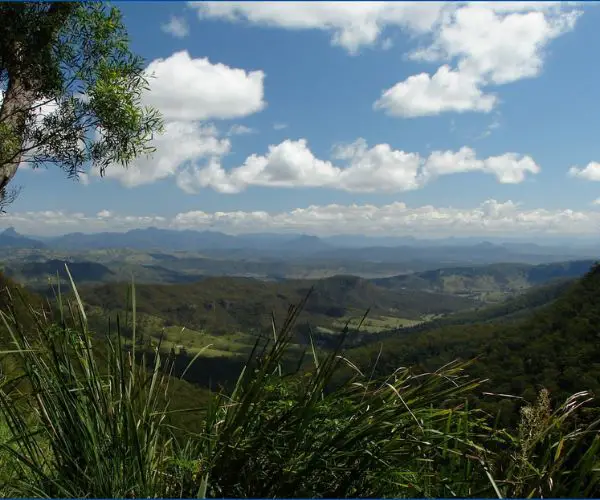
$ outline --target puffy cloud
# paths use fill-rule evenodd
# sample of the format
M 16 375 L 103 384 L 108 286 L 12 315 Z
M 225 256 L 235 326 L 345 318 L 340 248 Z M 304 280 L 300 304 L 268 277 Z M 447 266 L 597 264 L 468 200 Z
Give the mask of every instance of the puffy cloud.
M 227 173 L 223 170 L 219 162 L 215 157 L 209 161 L 208 165 L 201 169 L 195 166 L 190 167 L 179 174 L 176 180 L 177 186 L 188 194 L 193 194 L 197 192 L 198 186 L 203 187 L 211 186 L 216 190 L 222 193 L 231 194 L 237 193 L 241 190 L 228 179 Z
M 444 7 L 442 3 L 400 2 L 350 2 L 346 1 L 336 2 L 233 2 L 210 1 L 206 2 L 191 2 L 190 5 L 196 9 L 200 19 L 221 19 L 234 22 L 241 21 L 264 26 L 273 26 L 294 30 L 320 30 L 330 32 L 332 36 L 332 44 L 341 46 L 354 55 L 362 47 L 372 45 L 377 42 L 386 27 L 395 26 L 405 29 L 412 33 L 426 33 L 436 24 Z
M 570 176 L 574 177 L 578 177 L 586 180 L 593 181 L 600 181 L 600 163 L 594 162 L 589 162 L 585 168 L 581 168 L 574 166 L 570 168 L 568 172 Z
M 489 85 L 500 85 L 537 76 L 542 68 L 546 48 L 550 41 L 573 29 L 580 12 L 561 3 L 546 3 L 540 4 L 511 2 L 507 3 L 470 3 L 445 10 L 432 30 L 433 40 L 430 44 L 420 48 L 410 55 L 412 59 L 429 62 L 445 62 L 432 77 L 425 73 L 412 76 L 384 91 L 381 97 L 375 104 L 376 109 L 381 109 L 392 115 L 408 117 L 432 115 L 450 111 L 461 112 L 467 111 L 488 112 L 498 103 L 493 95 L 483 93 Z M 447 65 L 454 62 L 454 67 Z
M 492 199 L 472 208 L 438 207 L 427 205 L 412 207 L 400 202 L 380 206 L 370 205 L 338 205 L 312 206 L 274 213 L 259 211 L 208 212 L 197 210 L 180 213 L 171 218 L 167 218 L 155 215 L 133 216 L 120 215 L 108 210 L 103 210 L 94 215 L 56 211 L 9 213 L 2 217 L 4 227 L 13 226 L 20 231 L 31 234 L 61 234 L 68 231 L 87 231 L 123 230 L 153 226 L 157 227 L 201 230 L 209 228 L 235 233 L 270 231 L 294 231 L 320 235 L 343 234 L 390 235 L 417 234 L 421 236 L 472 235 L 494 235 L 537 234 L 568 234 L 595 235 L 600 221 L 600 211 L 551 210 L 536 208 L 524 209 L 518 204 L 511 201 L 501 202 Z
M 526 5 L 495 3 L 473 3 L 460 7 L 446 17 L 435 31 L 433 43 L 427 47 L 413 52 L 412 59 L 434 61 L 458 60 L 458 68 L 461 72 L 482 77 L 492 84 L 503 84 L 538 75 L 542 67 L 545 47 L 552 40 L 573 29 L 580 12 L 558 3 L 535 6 L 531 4 Z
M 187 165 L 205 162 L 209 163 L 229 152 L 230 144 L 228 139 L 222 138 L 214 125 L 207 123 L 207 120 L 241 118 L 260 111 L 266 106 L 264 99 L 264 71 L 249 71 L 211 62 L 206 58 L 192 58 L 187 51 L 181 51 L 163 59 L 154 59 L 144 71 L 149 78 L 149 88 L 142 96 L 144 104 L 155 107 L 161 112 L 165 121 L 164 132 L 155 136 L 151 143 L 156 149 L 155 153 L 147 157 L 139 157 L 125 170 L 119 164 L 106 169 L 106 177 L 114 179 L 129 187 L 150 183 L 179 174 Z M 58 104 L 52 100 L 41 100 L 34 106 L 33 113 L 34 126 L 42 127 L 46 119 L 58 110 Z M 233 125 L 227 135 L 236 135 L 250 133 L 251 129 L 242 125 Z M 79 180 L 86 186 L 91 177 L 98 177 L 99 171 L 79 174 Z M 176 30 L 178 18 L 171 18 L 170 27 Z M 21 165 L 22 170 L 29 167 L 26 157 Z M 98 129 L 96 133 L 99 138 L 103 131 Z M 0 89 L 0 105 L 4 94 Z
M 384 91 L 381 96 L 374 104 L 374 109 L 383 110 L 388 114 L 393 116 L 410 117 L 427 116 L 451 111 L 456 112 L 475 111 L 488 112 L 492 110 L 497 100 L 495 96 L 484 94 L 479 87 L 481 81 L 476 77 L 457 70 L 453 70 L 447 65 L 442 65 L 432 77 L 426 73 L 414 75 Z
M 516 184 L 524 181 L 527 173 L 538 174 L 541 170 L 531 157 L 518 155 L 514 153 L 506 153 L 499 156 L 489 157 L 483 160 L 477 160 L 475 151 L 467 147 L 463 147 L 457 152 L 448 151 L 442 152 L 437 151 L 432 153 L 424 164 L 422 174 L 424 179 L 445 175 L 464 172 L 479 171 L 495 175 L 500 183 L 509 184 Z
M 230 143 L 228 139 L 221 139 L 216 136 L 217 132 L 214 126 L 204 125 L 197 122 L 167 122 L 165 126 L 164 133 L 154 138 L 153 145 L 156 149 L 152 156 L 136 158 L 127 168 L 115 167 L 106 170 L 105 176 L 120 181 L 124 186 L 131 187 L 151 183 L 178 174 L 183 166 L 190 163 L 195 163 L 203 159 L 222 155 L 228 152 L 230 148 Z M 95 170 L 94 175 L 99 175 Z
M 149 78 L 150 87 L 143 97 L 145 104 L 153 106 L 161 112 L 165 120 L 165 131 L 153 139 L 152 144 L 157 150 L 151 156 L 138 158 L 126 169 L 116 165 L 106 170 L 106 177 L 115 179 L 129 187 L 145 184 L 176 175 L 186 176 L 184 168 L 204 162 L 209 164 L 230 151 L 230 140 L 219 136 L 219 132 L 214 125 L 208 124 L 207 120 L 240 118 L 264 109 L 264 73 L 260 71 L 247 71 L 230 67 L 223 64 L 214 64 L 205 58 L 193 59 L 186 50 L 172 54 L 169 58 L 153 60 L 145 70 Z M 240 125 L 233 125 L 229 135 L 247 133 L 250 129 Z M 178 180 L 180 186 L 186 185 Z
M 172 54 L 169 58 L 153 60 L 148 66 L 146 72 L 150 77 L 150 91 L 143 96 L 145 103 L 160 110 L 167 121 L 188 121 L 214 119 L 228 119 L 242 117 L 258 112 L 265 107 L 263 82 L 265 75 L 263 71 L 247 71 L 235 68 L 219 63 L 212 63 L 206 58 L 193 59 L 186 50 Z
M 184 17 L 176 16 L 171 16 L 169 22 L 161 25 L 161 30 L 177 38 L 184 38 L 189 35 L 189 27 Z
M 419 188 L 418 171 L 420 164 L 420 156 L 416 153 L 409 153 L 399 150 L 394 150 L 387 144 L 379 144 L 369 149 L 364 139 L 359 139 L 353 143 L 345 146 L 338 146 L 334 152 L 334 158 L 347 161 L 346 167 L 341 171 L 340 178 L 342 188 L 348 191 L 361 191 L 365 192 L 386 191 L 405 191 Z M 335 187 L 334 183 L 331 187 Z
M 195 169 L 193 173 L 189 172 L 186 179 L 191 185 L 194 181 L 197 187 L 210 187 L 220 192 L 227 193 L 234 193 L 242 191 L 249 185 L 255 185 L 279 187 L 316 187 L 333 184 L 339 177 L 341 172 L 339 168 L 335 167 L 329 162 L 317 159 L 310 150 L 305 139 L 301 139 L 297 141 L 287 140 L 276 146 L 270 146 L 267 155 L 252 155 L 247 158 L 243 165 L 226 172 L 218 163 L 212 163 L 203 169 Z
M 292 140 L 288 139 L 277 145 L 270 145 L 266 155 L 250 155 L 242 165 L 227 171 L 215 160 L 203 168 L 191 167 L 180 180 L 182 188 L 189 192 L 199 188 L 211 188 L 223 193 L 238 193 L 249 186 L 290 187 L 317 187 L 343 190 L 351 192 L 401 192 L 420 188 L 433 179 L 442 175 L 476 171 L 492 174 L 502 183 L 521 183 L 528 174 L 537 174 L 541 170 L 531 157 L 510 153 L 478 160 L 475 151 L 465 147 L 456 152 L 449 151 L 443 152 L 435 151 L 423 159 L 419 154 L 395 150 L 389 144 L 379 144 L 369 148 L 364 139 L 359 139 L 351 144 L 336 146 L 332 159 L 343 162 L 342 166 L 317 158 L 309 148 L 306 139 Z

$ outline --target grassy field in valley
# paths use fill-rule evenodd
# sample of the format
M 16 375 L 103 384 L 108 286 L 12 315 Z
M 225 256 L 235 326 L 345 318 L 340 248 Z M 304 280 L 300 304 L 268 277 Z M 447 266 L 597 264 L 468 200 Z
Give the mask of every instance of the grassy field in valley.
M 382 331 L 391 330 L 397 328 L 403 328 L 417 325 L 427 321 L 427 317 L 421 320 L 417 320 L 390 316 L 368 316 L 364 319 L 360 316 L 348 316 L 335 320 L 332 325 L 332 328 L 342 330 L 347 324 L 350 329 L 356 329 L 360 326 L 360 331 L 378 333 Z

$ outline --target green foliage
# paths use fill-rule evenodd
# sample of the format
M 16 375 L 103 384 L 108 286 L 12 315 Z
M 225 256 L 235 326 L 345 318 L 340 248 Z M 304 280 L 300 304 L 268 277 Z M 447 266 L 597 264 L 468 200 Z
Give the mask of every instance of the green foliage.
M 114 345 L 109 341 L 104 369 L 100 368 L 85 321 L 85 314 L 80 306 L 69 322 L 61 308 L 61 321 L 54 325 L 40 322 L 36 338 L 11 329 L 14 347 L 19 353 L 23 375 L 5 380 L 0 395 L 0 409 L 11 430 L 12 438 L 4 448 L 18 459 L 19 468 L 8 486 L 9 495 L 81 497 L 153 496 L 155 491 L 165 491 L 165 478 L 160 472 L 169 456 L 170 440 L 167 433 L 161 432 L 166 418 L 161 393 L 165 383 L 158 358 L 149 372 L 144 364 L 138 365 L 131 363 L 132 352 L 124 352 L 120 337 Z M 20 390 L 22 377 L 27 381 L 28 391 Z M 1 314 L 8 327 L 6 315 Z
M 23 286 L 16 283 L 11 279 L 0 273 L 0 310 L 6 314 L 10 314 L 10 318 L 19 318 L 18 324 L 14 320 L 9 320 L 12 327 L 18 327 L 23 331 L 27 331 L 35 326 L 35 322 L 29 313 L 30 308 L 40 310 L 45 303 L 42 297 L 33 293 Z M 6 346 L 10 341 L 10 335 L 7 326 L 0 320 L 0 343 Z
M 20 319 L 5 311 L 0 315 L 12 338 L 12 351 L 16 351 L 20 369 L 3 380 L 0 388 L 1 460 L 9 467 L 2 470 L 0 493 L 6 496 L 180 497 L 422 497 L 598 496 L 599 492 L 598 421 L 582 411 L 591 398 L 588 393 L 574 394 L 553 412 L 547 392 L 542 391 L 536 403 L 522 408 L 520 425 L 512 429 L 498 427 L 487 413 L 471 406 L 469 400 L 481 391 L 480 382 L 466 375 L 476 364 L 452 363 L 426 374 L 404 368 L 389 370 L 381 376 L 362 371 L 342 349 L 344 335 L 334 350 L 324 356 L 313 350 L 313 364 L 307 372 L 286 368 L 285 355 L 293 339 L 293 327 L 307 301 L 289 309 L 286 320 L 273 331 L 273 342 L 257 345 L 231 391 L 200 396 L 188 385 L 170 376 L 172 357 L 150 356 L 136 350 L 138 331 L 131 330 L 132 343 L 123 338 L 119 327 L 105 338 L 90 332 L 83 305 L 76 290 L 72 301 L 64 303 L 61 295 L 54 315 L 29 307 L 33 327 L 21 328 Z M 346 365 L 353 375 L 343 383 L 333 384 L 333 377 Z M 136 299 L 132 301 L 132 320 L 137 319 Z M 175 401 L 179 389 L 184 396 Z
M 534 265 L 511 263 L 502 263 L 478 266 L 444 268 L 374 280 L 381 286 L 392 289 L 403 288 L 460 294 L 514 293 L 538 285 L 547 283 L 554 280 L 581 277 L 595 262 L 591 260 L 579 260 L 546 264 Z
M 6 485 L 11 483 L 15 478 L 15 473 L 18 469 L 18 463 L 14 456 L 6 449 L 6 447 L 12 436 L 10 428 L 4 418 L 0 418 L 0 494 L 4 496 Z
M 513 444 L 505 461 L 498 469 L 504 479 L 498 482 L 501 486 L 505 497 L 524 498 L 538 497 L 542 498 L 593 497 L 598 496 L 600 481 L 600 435 L 598 431 L 599 421 L 577 425 L 573 425 L 573 416 L 584 405 L 592 400 L 589 393 L 582 392 L 569 397 L 556 411 L 552 411 L 548 390 L 543 389 L 534 403 L 521 408 L 521 417 L 517 433 L 511 437 Z
M 500 322 L 511 321 L 531 316 L 532 312 L 551 303 L 566 291 L 574 283 L 574 279 L 559 279 L 547 284 L 534 287 L 514 297 L 512 297 L 498 304 L 489 305 L 473 311 L 459 312 L 435 322 L 435 326 L 439 326 L 489 322 Z
M 111 164 L 126 165 L 137 156 L 153 152 L 149 142 L 155 132 L 161 130 L 161 119 L 156 111 L 142 106 L 142 95 L 147 86 L 143 60 L 129 51 L 127 34 L 119 10 L 102 2 L 61 3 L 28 2 L 24 3 L 4 3 L 0 5 L 0 17 L 4 20 L 0 29 L 0 86 L 6 89 L 0 113 L 0 175 L 0 187 L 4 189 L 22 160 L 35 167 L 51 163 L 59 166 L 71 176 L 77 176 L 86 165 L 91 164 L 103 171 Z
M 281 379 L 264 367 L 275 368 L 271 359 L 253 374 L 247 383 L 241 382 L 231 397 L 223 397 L 209 419 L 208 443 L 207 463 L 210 497 L 378 497 L 444 496 L 453 491 L 467 494 L 482 477 L 483 471 L 474 457 L 485 457 L 485 450 L 476 445 L 469 437 L 485 430 L 481 416 L 473 415 L 470 421 L 458 405 L 447 402 L 476 386 L 476 382 L 460 381 L 460 367 L 454 367 L 419 381 L 404 370 L 388 381 L 371 381 L 361 376 L 339 390 L 326 394 L 323 390 L 339 358 L 332 354 L 314 371 L 299 379 Z
M 384 382 L 357 381 L 337 393 L 325 394 L 324 389 L 341 359 L 337 351 L 319 362 L 311 375 L 299 377 L 278 374 L 299 309 L 293 309 L 276 335 L 276 341 L 256 358 L 251 359 L 232 394 L 219 394 L 208 407 L 203 430 L 184 445 L 176 443 L 167 426 L 168 402 L 159 396 L 168 380 L 161 376 L 159 356 L 149 368 L 132 362 L 137 356 L 124 350 L 121 338 L 109 340 L 103 355 L 108 367 L 103 371 L 92 346 L 81 302 L 59 311 L 62 326 L 40 322 L 36 340 L 12 332 L 29 388 L 26 392 L 16 390 L 18 378 L 5 381 L 0 399 L 0 407 L 11 428 L 12 437 L 6 449 L 18 459 L 19 468 L 5 490 L 13 495 L 86 496 L 189 496 L 205 490 L 210 496 L 303 495 L 315 496 L 387 494 L 407 490 L 433 495 L 441 485 L 423 470 L 422 463 L 440 460 L 453 447 L 458 463 L 470 460 L 457 450 L 485 453 L 449 425 L 457 419 L 462 422 L 465 414 L 453 402 L 477 383 L 461 380 L 459 366 L 448 369 L 427 379 L 413 380 L 407 371 Z M 64 316 L 67 309 L 75 312 L 71 321 Z M 469 428 L 481 425 L 478 418 Z M 24 416 L 33 414 L 33 422 Z
M 20 139 L 11 126 L 6 123 L 0 122 L 0 165 L 11 159 L 15 152 L 19 150 L 21 145 Z
M 284 317 L 290 304 L 298 303 L 313 285 L 314 291 L 300 318 L 301 323 L 309 323 L 314 327 L 318 326 L 333 327 L 342 316 L 362 316 L 369 307 L 373 316 L 388 316 L 396 315 L 401 318 L 419 320 L 423 314 L 431 312 L 447 312 L 471 306 L 472 302 L 463 298 L 424 292 L 389 291 L 376 286 L 363 279 L 353 277 L 346 287 L 341 285 L 348 277 L 336 277 L 315 281 L 302 281 L 268 282 L 247 278 L 221 277 L 210 277 L 194 283 L 171 285 L 154 284 L 138 285 L 139 312 L 162 318 L 168 326 L 183 326 L 195 330 L 206 330 L 214 334 L 224 334 L 239 331 L 251 332 L 268 331 L 271 327 L 271 311 L 278 317 Z M 126 301 L 128 284 L 121 283 L 80 288 L 84 302 L 108 312 L 120 311 Z
M 377 371 L 382 374 L 399 365 L 417 366 L 422 370 L 429 370 L 458 358 L 467 359 L 478 357 L 480 361 L 469 368 L 472 375 L 488 379 L 487 392 L 514 395 L 532 401 L 542 387 L 548 389 L 554 402 L 559 402 L 581 390 L 588 390 L 600 395 L 600 345 L 596 326 L 600 320 L 600 304 L 597 299 L 600 288 L 600 267 L 596 266 L 583 278 L 560 289 L 563 293 L 544 307 L 536 310 L 528 317 L 513 322 L 482 323 L 442 326 L 428 330 L 417 327 L 414 332 L 390 336 L 379 343 L 363 346 L 351 352 L 351 356 L 362 366 L 372 365 L 378 360 Z M 480 397 L 482 406 L 495 413 L 502 410 L 504 417 L 515 422 L 515 402 Z

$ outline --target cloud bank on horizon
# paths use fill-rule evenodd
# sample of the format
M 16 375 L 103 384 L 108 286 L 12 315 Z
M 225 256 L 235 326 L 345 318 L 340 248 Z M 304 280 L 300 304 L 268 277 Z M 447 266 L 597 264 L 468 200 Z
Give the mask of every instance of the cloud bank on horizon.
M 473 209 L 439 208 L 430 205 L 412 208 L 401 202 L 381 206 L 369 205 L 341 205 L 311 206 L 278 213 L 255 211 L 207 212 L 196 210 L 178 213 L 171 217 L 156 215 L 133 216 L 121 214 L 105 209 L 91 216 L 81 212 L 48 211 L 9 213 L 4 219 L 7 224 L 18 228 L 25 233 L 51 236 L 73 232 L 125 231 L 141 227 L 153 227 L 175 229 L 218 230 L 233 234 L 262 232 L 267 228 L 272 231 L 292 231 L 325 236 L 333 234 L 360 234 L 371 236 L 411 234 L 425 238 L 484 234 L 495 236 L 520 233 L 558 235 L 573 235 L 589 233 L 600 226 L 600 212 L 589 213 L 567 210 L 524 209 L 512 201 L 502 202 L 488 200 Z
M 548 118 L 528 111 L 528 98 L 542 93 L 534 85 L 552 86 L 556 100 L 568 98 L 567 79 L 545 74 L 547 64 L 563 65 L 555 51 L 561 42 L 590 51 L 593 43 L 576 36 L 586 17 L 594 17 L 594 8 L 570 2 L 479 2 L 475 3 L 387 2 L 242 2 L 210 1 L 159 7 L 171 9 L 152 29 L 144 16 L 151 8 L 133 4 L 124 6 L 128 27 L 148 63 L 149 88 L 143 102 L 162 111 L 166 124 L 164 133 L 155 138 L 156 154 L 136 161 L 127 169 L 109 168 L 103 181 L 94 170 L 82 178 L 90 206 L 70 206 L 68 196 L 50 209 L 27 197 L 0 223 L 35 232 L 72 228 L 91 230 L 124 229 L 149 225 L 201 228 L 217 226 L 237 232 L 294 229 L 315 233 L 415 234 L 463 234 L 512 233 L 525 231 L 592 234 L 598 229 L 597 195 L 583 201 L 577 191 L 600 177 L 600 150 L 560 142 L 564 137 L 535 137 Z M 555 197 L 544 204 L 545 182 L 553 189 L 571 189 L 574 205 L 559 207 Z M 165 193 L 163 212 L 143 191 L 160 187 Z M 258 55 L 243 43 L 251 38 L 266 51 Z M 587 116 L 579 122 L 565 121 L 564 127 L 591 127 Z M 310 46 L 320 48 L 308 57 L 292 59 Z M 117 202 L 112 206 L 94 190 L 105 196 L 109 188 Z M 24 185 L 44 182 L 43 176 L 30 176 Z M 165 46 L 144 42 L 149 35 L 162 40 Z M 518 91 L 530 82 L 525 101 Z M 571 76 L 589 81 L 596 73 Z M 265 40 L 277 41 L 281 48 L 265 45 Z M 297 95 L 310 96 L 310 102 L 297 101 Z M 554 120 L 563 120 L 558 104 Z M 532 134 L 513 133 L 509 126 Z M 158 215 L 116 215 L 128 212 Z M 351 75 L 339 86 L 346 70 Z M 302 206 L 294 192 L 302 192 Z

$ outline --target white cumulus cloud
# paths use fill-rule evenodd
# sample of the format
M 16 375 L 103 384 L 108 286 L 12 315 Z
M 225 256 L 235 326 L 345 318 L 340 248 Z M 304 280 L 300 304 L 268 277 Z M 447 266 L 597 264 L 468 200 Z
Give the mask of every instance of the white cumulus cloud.
M 540 168 L 531 157 L 510 153 L 478 160 L 474 150 L 463 146 L 458 152 L 446 151 L 435 151 L 425 158 L 418 154 L 394 149 L 388 144 L 378 144 L 370 148 L 362 138 L 350 144 L 337 146 L 332 155 L 337 164 L 332 161 L 319 159 L 311 152 L 306 139 L 292 140 L 288 139 L 277 145 L 270 145 L 266 154 L 249 156 L 241 166 L 226 171 L 216 160 L 205 167 L 193 167 L 186 172 L 184 178 L 180 178 L 180 187 L 190 193 L 199 188 L 210 188 L 223 193 L 237 193 L 251 186 L 263 186 L 284 188 L 317 187 L 356 192 L 400 192 L 421 188 L 437 176 L 476 171 L 495 175 L 500 183 L 521 183 L 527 175 L 540 173 Z
M 212 62 L 205 58 L 194 58 L 186 51 L 180 51 L 166 58 L 153 60 L 146 69 L 150 87 L 143 97 L 144 103 L 154 107 L 160 111 L 165 121 L 164 132 L 153 139 L 152 144 L 157 150 L 150 156 L 137 158 L 126 170 L 119 166 L 113 166 L 106 170 L 106 176 L 117 180 L 127 187 L 133 187 L 180 175 L 185 178 L 185 169 L 193 165 L 209 164 L 229 152 L 231 147 L 229 139 L 221 137 L 219 131 L 209 120 L 241 118 L 260 111 L 266 106 L 264 99 L 264 71 L 250 71 Z M 233 125 L 228 135 L 247 133 L 251 130 L 241 125 Z M 178 185 L 185 186 L 178 180 Z
M 600 181 L 600 163 L 594 162 L 590 162 L 584 168 L 580 168 L 575 166 L 571 167 L 568 172 L 570 176 L 580 178 L 591 181 Z
M 523 182 L 528 174 L 537 174 L 542 170 L 531 157 L 518 155 L 514 153 L 508 153 L 498 156 L 494 156 L 481 160 L 477 159 L 475 151 L 467 147 L 463 147 L 457 152 L 448 151 L 442 152 L 438 151 L 432 152 L 424 164 L 422 172 L 423 178 L 427 179 L 443 175 L 466 172 L 479 171 L 495 175 L 499 183 L 514 184 Z
M 243 165 L 226 172 L 221 165 L 214 163 L 205 168 L 197 169 L 185 179 L 191 183 L 204 188 L 209 187 L 224 193 L 238 193 L 250 185 L 281 187 L 316 187 L 332 184 L 339 176 L 341 172 L 339 168 L 333 166 L 330 162 L 317 159 L 310 150 L 305 139 L 301 139 L 297 141 L 287 140 L 275 146 L 270 146 L 267 155 L 252 155 L 247 158 Z
M 144 97 L 145 103 L 160 110 L 166 120 L 187 120 L 228 119 L 246 116 L 260 111 L 265 107 L 264 96 L 264 72 L 260 70 L 248 71 L 218 63 L 213 63 L 206 58 L 192 58 L 186 50 L 172 54 L 169 58 L 153 60 L 148 66 L 146 72 L 150 77 L 150 90 Z
M 216 129 L 212 126 L 206 125 L 196 122 L 166 122 L 164 133 L 156 137 L 152 142 L 156 149 L 152 156 L 136 158 L 127 168 L 115 167 L 107 169 L 105 173 L 106 177 L 116 179 L 126 186 L 131 187 L 147 184 L 176 175 L 184 165 L 226 154 L 230 148 L 230 143 L 228 139 L 223 139 L 216 136 Z M 94 175 L 99 175 L 95 170 Z
M 363 1 L 351 2 L 347 1 L 333 2 L 322 1 L 316 2 L 293 1 L 287 2 L 238 2 L 209 1 L 205 2 L 190 2 L 191 6 L 196 9 L 200 19 L 221 19 L 233 22 L 242 21 L 262 26 L 273 26 L 293 30 L 319 30 L 331 33 L 332 44 L 343 47 L 350 53 L 355 54 L 363 47 L 375 44 L 378 40 L 386 27 L 394 26 L 403 28 L 412 33 L 427 33 L 438 20 L 444 7 L 441 2 L 387 2 L 379 1 L 367 2 Z
M 569 6 L 559 3 L 534 4 L 530 3 L 491 3 L 456 4 L 453 9 L 445 10 L 432 30 L 433 41 L 412 52 L 410 56 L 413 60 L 445 63 L 432 75 L 425 73 L 412 76 L 383 91 L 375 107 L 391 115 L 409 117 L 433 115 L 445 112 L 489 112 L 497 103 L 496 96 L 485 92 L 490 85 L 500 85 L 538 76 L 542 69 L 548 44 L 554 39 L 572 30 L 580 12 Z
M 414 75 L 384 91 L 381 96 L 374 104 L 374 109 L 381 110 L 392 116 L 413 117 L 436 115 L 443 112 L 460 112 L 473 111 L 490 112 L 494 107 L 497 100 L 494 95 L 484 94 L 480 87 L 480 78 L 452 69 L 447 65 L 442 65 L 432 77 L 427 72 Z
M 435 31 L 433 43 L 412 53 L 412 58 L 417 60 L 434 61 L 456 60 L 458 69 L 462 72 L 482 77 L 493 84 L 503 84 L 538 75 L 543 65 L 544 52 L 548 43 L 559 36 L 573 29 L 580 12 L 559 3 L 537 6 L 532 4 L 520 5 L 516 3 L 472 3 L 459 7 L 446 17 Z

